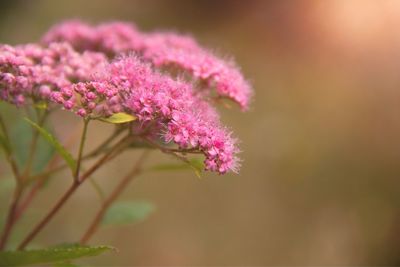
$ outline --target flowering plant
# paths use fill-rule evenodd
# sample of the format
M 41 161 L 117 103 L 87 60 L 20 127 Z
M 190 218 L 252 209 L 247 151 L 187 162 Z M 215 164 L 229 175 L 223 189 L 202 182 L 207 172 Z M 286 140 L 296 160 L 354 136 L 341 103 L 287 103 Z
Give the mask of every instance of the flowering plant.
M 178 159 L 198 173 L 204 169 L 222 174 L 229 172 L 238 172 L 239 165 L 237 141 L 226 127 L 222 125 L 214 105 L 228 99 L 238 104 L 242 110 L 247 110 L 252 93 L 250 86 L 232 60 L 223 60 L 200 46 L 192 37 L 169 32 L 142 33 L 132 24 L 119 22 L 107 23 L 94 26 L 78 21 L 68 21 L 52 27 L 38 43 L 11 46 L 0 44 L 0 99 L 26 111 L 25 123 L 31 126 L 33 131 L 26 159 L 23 165 L 18 161 L 6 117 L 0 116 L 1 135 L 0 142 L 16 181 L 15 190 L 0 239 L 0 250 L 4 251 L 13 228 L 39 190 L 51 176 L 62 169 L 70 168 L 73 179 L 72 184 L 44 217 L 33 228 L 17 247 L 17 251 L 6 251 L 0 253 L 0 265 L 22 265 L 26 264 L 64 262 L 80 257 L 95 255 L 109 248 L 102 246 L 85 246 L 89 239 L 96 231 L 100 223 L 111 216 L 114 201 L 130 181 L 144 170 L 142 165 L 150 149 L 157 149 Z M 67 247 L 50 248 L 39 250 L 25 250 L 31 241 L 35 238 L 79 187 L 95 172 L 105 164 L 125 151 L 134 148 L 142 150 L 142 155 L 132 169 L 109 196 L 104 198 L 102 206 L 91 224 L 78 243 Z M 55 111 L 60 109 L 72 112 L 82 119 L 83 127 L 77 156 L 73 157 L 64 145 L 45 127 L 47 118 Z M 115 124 L 115 132 L 94 150 L 86 153 L 85 146 L 89 123 L 94 120 Z M 41 138 L 47 141 L 56 153 L 45 162 L 40 170 L 33 170 L 39 142 Z M 149 206 L 132 205 L 127 208 L 134 214 L 149 210 Z M 82 168 L 86 159 L 95 159 L 95 163 L 87 169 Z M 65 164 L 57 165 L 56 157 L 64 160 Z M 195 155 L 199 155 L 204 159 L 200 162 Z M 34 110 L 35 116 L 29 115 Z

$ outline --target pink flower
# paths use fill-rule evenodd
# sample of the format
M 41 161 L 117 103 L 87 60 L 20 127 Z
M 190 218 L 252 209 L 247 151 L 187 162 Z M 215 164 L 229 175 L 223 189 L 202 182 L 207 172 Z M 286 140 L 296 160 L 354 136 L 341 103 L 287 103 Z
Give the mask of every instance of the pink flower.
M 68 43 L 52 43 L 47 47 L 31 44 L 13 47 L 5 45 L 0 45 L 0 88 L 4 88 L 1 98 L 12 103 L 16 103 L 23 104 L 26 97 L 47 100 L 53 100 L 61 105 L 66 101 L 70 101 L 73 93 L 66 87 L 76 81 L 84 81 L 89 79 L 91 73 L 92 73 L 103 64 L 106 64 L 107 60 L 105 56 L 100 53 L 91 52 L 77 53 Z M 71 107 L 72 103 L 68 102 L 65 106 L 67 108 Z M 56 94 L 60 92 L 63 94 Z
M 43 37 L 42 41 L 47 44 L 56 41 L 68 41 L 72 46 L 81 51 L 85 50 L 100 51 L 112 57 L 122 52 L 135 52 L 139 56 L 149 61 L 157 68 L 166 67 L 176 68 L 184 72 L 191 74 L 194 78 L 205 82 L 206 87 L 201 89 L 207 89 L 210 93 L 214 87 L 216 92 L 221 97 L 229 98 L 239 104 L 243 110 L 248 108 L 252 92 L 250 85 L 243 77 L 238 68 L 232 60 L 226 61 L 217 57 L 207 50 L 201 47 L 192 37 L 166 32 L 144 33 L 139 32 L 133 24 L 116 22 L 101 24 L 98 26 L 91 26 L 82 22 L 76 21 L 67 21 L 54 27 Z
M 96 116 L 105 116 L 121 111 L 137 116 L 144 129 L 148 126 L 147 122 L 152 122 L 155 126 L 149 129 L 148 137 L 156 139 L 161 135 L 166 143 L 173 142 L 181 149 L 192 149 L 201 152 L 205 155 L 207 169 L 221 173 L 229 171 L 237 171 L 238 161 L 236 155 L 237 150 L 235 145 L 236 141 L 232 138 L 230 133 L 220 123 L 218 114 L 212 106 L 197 95 L 192 85 L 184 81 L 175 80 L 152 69 L 150 65 L 142 62 L 139 57 L 127 56 L 114 61 L 95 74 L 92 81 L 84 83 L 79 83 L 72 85 L 73 90 L 81 95 L 83 103 L 77 114 L 84 117 L 92 114 Z M 88 95 L 95 95 L 99 101 L 96 108 L 88 107 Z M 94 89 L 96 87 L 102 88 L 100 92 Z
M 224 174 L 229 171 L 237 172 L 239 167 L 237 142 L 230 132 L 221 124 L 219 116 L 209 99 L 225 97 L 237 102 L 244 110 L 248 107 L 252 91 L 234 63 L 219 58 L 200 46 L 192 37 L 163 32 L 149 33 L 142 33 L 132 24 L 115 22 L 91 26 L 78 21 L 69 21 L 53 27 L 42 39 L 43 45 L 31 44 L 16 46 L 0 45 L 0 98 L 18 106 L 41 100 L 74 112 L 79 116 L 87 118 L 107 117 L 119 112 L 123 112 L 136 116 L 138 120 L 128 125 L 132 128 L 132 132 L 153 143 L 162 143 L 167 148 L 174 143 L 180 152 L 186 151 L 204 154 L 206 169 Z M 184 74 L 190 74 L 192 79 L 184 79 Z M 179 72 L 176 76 L 172 69 Z

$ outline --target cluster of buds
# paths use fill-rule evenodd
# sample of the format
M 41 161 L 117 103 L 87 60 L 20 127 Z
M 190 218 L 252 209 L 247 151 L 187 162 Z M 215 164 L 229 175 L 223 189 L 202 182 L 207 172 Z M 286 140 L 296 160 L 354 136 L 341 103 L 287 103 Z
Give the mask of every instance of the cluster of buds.
M 135 127 L 146 127 L 147 138 L 161 139 L 166 143 L 174 142 L 182 151 L 195 151 L 205 155 L 205 169 L 222 173 L 230 171 L 238 172 L 237 144 L 230 131 L 221 124 L 218 114 L 212 104 L 216 98 L 227 98 L 239 104 L 243 110 L 247 109 L 251 96 L 251 88 L 234 63 L 217 57 L 199 45 L 193 38 L 169 32 L 142 33 L 134 25 L 126 23 L 110 23 L 93 26 L 77 21 L 68 21 L 54 27 L 42 37 L 41 43 L 15 46 L 0 45 L 0 99 L 19 106 L 40 101 L 72 111 L 84 118 L 108 117 L 121 112 L 138 117 Z

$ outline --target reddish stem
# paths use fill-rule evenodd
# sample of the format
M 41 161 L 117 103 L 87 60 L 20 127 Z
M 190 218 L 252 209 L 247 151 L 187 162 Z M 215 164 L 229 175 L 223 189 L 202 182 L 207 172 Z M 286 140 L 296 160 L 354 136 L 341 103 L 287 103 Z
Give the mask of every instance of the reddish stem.
M 72 194 L 73 194 L 80 184 L 79 182 L 74 182 L 67 191 L 50 211 L 35 227 L 28 235 L 18 247 L 18 250 L 23 250 L 33 239 L 42 229 L 52 218 L 66 202 Z
M 101 207 L 90 225 L 81 239 L 79 244 L 86 244 L 89 239 L 91 238 L 98 228 L 99 225 L 104 216 L 104 215 L 107 210 L 111 205 L 118 197 L 132 180 L 140 173 L 140 168 L 143 162 L 147 155 L 148 151 L 145 151 L 137 162 L 133 168 L 121 181 L 112 192 L 108 198 L 103 202 Z
M 54 207 L 50 211 L 33 229 L 28 235 L 21 243 L 18 247 L 18 250 L 23 250 L 36 236 L 51 220 L 54 216 L 67 201 L 82 183 L 99 168 L 103 164 L 113 156 L 114 152 L 118 151 L 123 143 L 124 144 L 128 137 L 121 139 L 119 143 L 108 153 L 101 158 L 88 170 L 78 179 L 74 180 L 74 183 L 70 187 L 58 201 Z
M 17 187 L 14 194 L 13 200 L 10 206 L 3 232 L 3 233 L 0 240 L 0 251 L 4 249 L 9 237 L 11 233 L 12 228 L 16 219 L 16 213 L 19 201 L 22 194 L 22 191 L 20 185 L 17 185 Z
M 55 171 L 64 167 L 67 167 L 67 165 L 60 166 L 54 169 L 51 168 L 62 158 L 58 157 L 53 157 L 52 161 L 50 163 L 50 171 L 47 172 L 38 176 L 36 176 L 36 178 L 43 177 L 38 181 L 36 183 L 31 189 L 21 202 L 18 209 L 17 209 L 14 220 L 14 223 L 19 219 L 24 212 L 29 206 L 31 204 L 37 193 L 41 188 L 51 174 Z M 108 144 L 118 136 L 122 131 L 118 131 L 115 133 L 96 149 L 92 152 L 82 158 L 82 160 L 97 156 L 100 152 L 101 148 L 105 147 Z M 110 160 L 115 156 L 113 156 L 109 158 Z

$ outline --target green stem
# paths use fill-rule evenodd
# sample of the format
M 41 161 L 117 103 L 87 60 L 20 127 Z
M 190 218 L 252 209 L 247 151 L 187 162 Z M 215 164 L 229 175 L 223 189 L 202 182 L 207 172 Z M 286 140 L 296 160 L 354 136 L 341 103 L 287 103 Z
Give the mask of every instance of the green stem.
M 101 154 L 101 153 L 105 153 L 109 152 L 112 148 L 107 149 L 109 144 L 123 132 L 121 131 L 117 131 L 112 135 L 104 142 L 101 144 L 91 152 L 87 154 L 82 156 L 81 161 L 82 162 L 89 159 L 93 158 Z M 26 181 L 24 181 L 28 184 L 37 180 L 45 179 L 49 176 L 65 169 L 69 167 L 66 163 L 62 165 L 58 166 L 36 175 L 31 177 Z
M 77 181 L 79 180 L 80 167 L 82 159 L 83 150 L 86 139 L 87 131 L 88 127 L 89 119 L 84 119 L 84 125 L 82 134 L 80 142 L 79 150 L 78 155 L 77 164 L 74 176 L 74 180 Z

